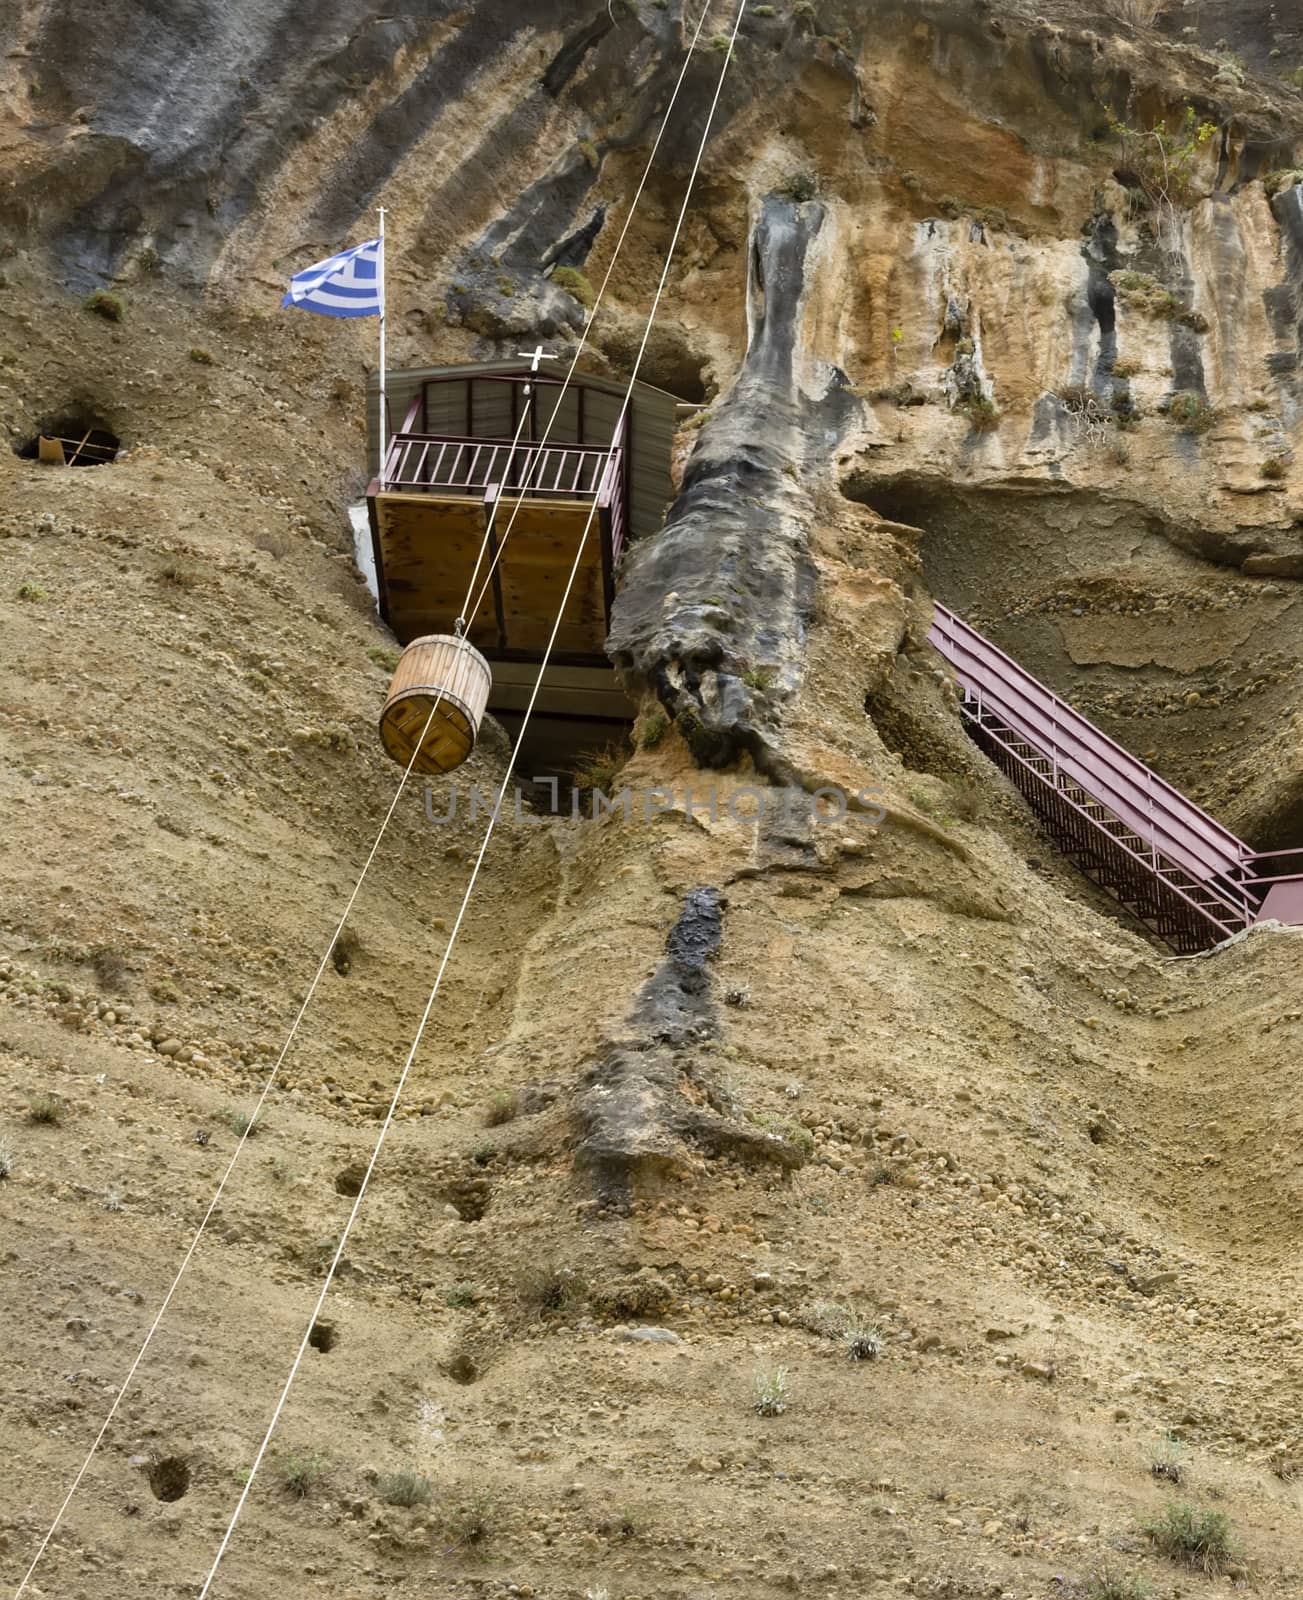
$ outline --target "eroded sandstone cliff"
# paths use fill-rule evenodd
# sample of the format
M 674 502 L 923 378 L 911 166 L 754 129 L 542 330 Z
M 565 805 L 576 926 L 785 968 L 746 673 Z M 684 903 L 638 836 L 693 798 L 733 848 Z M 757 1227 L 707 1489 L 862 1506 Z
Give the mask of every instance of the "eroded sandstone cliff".
M 217 1593 L 649 1595 L 1054 1595 L 1106 1571 L 1190 1591 L 1141 1528 L 1171 1494 L 1228 1515 L 1262 1593 L 1297 1593 L 1297 1241 L 1296 932 L 1262 933 L 1195 963 L 1175 963 L 1064 867 L 960 728 L 944 672 L 922 644 L 931 596 L 946 600 L 1252 840 L 1303 846 L 1299 478 L 1301 29 L 1268 5 L 797 1 L 749 8 L 642 376 L 705 408 L 680 436 L 681 494 L 623 568 L 610 648 L 643 709 L 622 778 L 632 788 L 714 786 L 717 805 L 582 823 L 505 819 L 326 1317 Z M 0 1472 L 0 1571 L 21 1577 L 168 1285 L 370 846 L 396 781 L 371 731 L 391 646 L 353 569 L 345 508 L 362 484 L 362 399 L 374 332 L 275 311 L 286 276 L 391 213 L 393 360 L 449 361 L 577 338 L 700 11 L 670 3 L 114 5 L 8 0 L 0 81 L 0 416 L 15 447 L 61 417 L 98 423 L 127 446 L 115 467 L 55 474 L 12 454 L 0 462 L 6 837 L 0 952 L 7 1448 Z M 406 797 L 213 1227 L 34 1583 L 49 1596 L 197 1592 L 356 1189 L 479 842 L 476 818 L 434 826 L 417 791 Z M 633 359 L 732 24 L 716 3 L 591 337 L 593 362 L 623 372 Z M 879 790 L 882 806 L 829 823 L 754 806 L 753 788 Z M 1194 128 L 1169 208 L 1145 165 L 1148 133 Z M 752 1381 L 789 1369 L 789 1410 L 758 1417 Z M 466 781 L 500 777 L 507 745 L 491 728 Z M 400 1469 L 430 1480 L 430 1502 L 391 1504 Z M 120 321 L 83 308 L 93 289 L 119 297 Z

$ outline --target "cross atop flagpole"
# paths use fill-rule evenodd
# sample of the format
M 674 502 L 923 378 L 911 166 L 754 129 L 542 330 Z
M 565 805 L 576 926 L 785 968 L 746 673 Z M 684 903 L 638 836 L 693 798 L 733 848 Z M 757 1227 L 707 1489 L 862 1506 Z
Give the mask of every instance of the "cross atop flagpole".
M 539 369 L 540 362 L 546 353 L 543 347 L 540 343 L 535 348 L 533 352 L 516 352 L 519 357 L 531 357 L 531 371 L 536 373 Z M 528 404 L 532 391 L 532 385 L 524 385 L 524 398 Z

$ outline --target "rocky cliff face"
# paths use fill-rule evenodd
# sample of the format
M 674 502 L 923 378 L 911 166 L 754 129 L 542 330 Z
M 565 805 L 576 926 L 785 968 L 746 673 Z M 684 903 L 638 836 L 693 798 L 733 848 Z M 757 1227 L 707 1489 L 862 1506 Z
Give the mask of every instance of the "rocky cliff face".
M 769 674 L 785 696 L 795 689 L 812 587 L 797 498 L 822 495 L 824 521 L 845 516 L 843 495 L 924 533 L 922 587 L 975 614 L 1045 676 L 1245 832 L 1274 844 L 1294 827 L 1296 786 L 1262 778 L 1264 739 L 1278 768 L 1299 762 L 1286 722 L 1296 641 L 1287 581 L 1303 570 L 1291 457 L 1298 416 L 1303 212 L 1293 180 L 1298 30 L 1267 11 L 1201 7 L 965 6 L 938 4 L 756 8 L 744 22 L 701 191 L 642 374 L 692 399 L 728 395 L 702 434 L 682 506 L 627 591 L 614 649 L 678 714 L 684 676 Z M 648 5 L 594 10 L 437 5 L 394 16 L 351 3 L 314 9 L 310 27 L 259 0 L 245 8 L 165 7 L 77 20 L 49 4 L 16 14 L 4 88 L 10 232 L 74 292 L 114 283 L 146 304 L 184 294 L 236 318 L 268 305 L 281 278 L 391 208 L 396 361 L 508 349 L 526 335 L 573 339 L 584 309 L 551 275 L 560 266 L 599 279 L 696 15 Z M 712 88 L 726 18 L 708 19 L 593 341 L 617 365 L 630 359 Z M 774 716 L 733 683 L 704 715 L 711 760 L 775 748 Z M 732 637 L 699 615 L 734 561 L 762 566 L 773 558 L 790 570 L 751 573 L 736 592 L 783 591 L 755 638 Z M 76 379 L 127 437 L 154 429 L 123 371 Z M 68 400 L 68 381 L 19 372 L 6 420 L 19 433 Z M 1159 637 L 1212 609 L 1226 622 L 1218 642 L 1164 649 Z M 816 258 L 795 270 L 779 234 L 782 198 Z M 740 446 L 761 431 L 771 454 L 762 494 L 731 491 L 759 466 Z M 323 340 L 322 362 L 366 353 L 366 332 Z M 663 594 L 694 587 L 681 614 L 665 615 Z M 1172 129 L 1160 159 L 1150 129 Z
M 1262 845 L 1303 845 L 1303 30 L 1277 6 L 940 0 L 750 6 L 642 372 L 700 412 L 680 436 L 681 485 L 662 532 L 628 552 L 609 649 L 643 707 L 623 781 L 677 798 L 651 814 L 544 823 L 508 818 L 494 844 L 393 1139 L 219 1592 L 1104 1596 L 1102 1573 L 1147 1575 L 1161 1594 L 1193 1579 L 1142 1531 L 1168 1494 L 1228 1515 L 1264 1594 L 1296 1594 L 1302 1552 L 1290 1523 L 1299 1450 L 1293 978 L 1298 934 L 1262 933 L 1201 962 L 1173 963 L 1052 857 L 1023 808 L 961 733 L 945 675 L 921 644 L 933 595 L 961 611 L 1158 768 Z M 5 1400 L 0 1569 L 17 1582 L 52 1516 L 229 1157 L 393 794 L 371 727 L 391 648 L 352 569 L 345 505 L 358 492 L 373 330 L 275 310 L 286 276 L 391 214 L 393 360 L 454 361 L 542 339 L 568 349 L 608 266 L 686 42 L 702 25 L 645 194 L 590 335 L 591 361 L 628 371 L 727 50 L 719 3 L 0 5 L 0 420 L 17 447 L 66 418 L 118 436 L 118 465 L 56 475 L 15 454 L 0 462 L 0 602 L 12 670 L 0 705 L 9 827 L 0 915 L 3 1275 L 18 1376 Z M 190 1277 L 53 1545 L 37 1587 L 49 1595 L 191 1592 L 237 1493 L 368 1155 L 477 848 L 465 786 L 496 781 L 507 747 L 491 729 L 462 791 L 406 797 Z M 876 792 L 836 821 L 792 801 L 821 787 Z M 787 1368 L 791 1405 L 756 1413 L 753 1382 Z M 400 1470 L 428 1480 L 432 1499 L 396 1504 Z

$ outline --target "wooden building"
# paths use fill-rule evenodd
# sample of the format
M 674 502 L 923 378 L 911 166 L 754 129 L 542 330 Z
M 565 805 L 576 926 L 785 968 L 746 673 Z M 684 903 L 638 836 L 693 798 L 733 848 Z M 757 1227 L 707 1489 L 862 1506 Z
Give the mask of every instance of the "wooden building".
M 614 437 L 628 382 L 579 373 L 562 389 L 569 361 L 545 356 L 536 374 L 521 360 L 387 372 L 387 402 L 392 431 L 383 469 L 378 457 L 378 385 L 373 377 L 369 394 L 369 514 L 381 615 L 404 645 L 417 636 L 453 632 L 490 522 L 491 531 L 480 581 L 492 565 L 492 578 L 467 624 L 466 636 L 493 664 L 489 709 L 512 730 L 527 704 L 580 540 L 588 526 L 583 555 L 534 714 L 553 721 L 558 744 L 595 743 L 634 714 L 604 653 L 617 568 L 626 540 L 658 531 L 671 498 L 670 457 L 678 403 L 674 396 L 638 382 L 618 438 Z

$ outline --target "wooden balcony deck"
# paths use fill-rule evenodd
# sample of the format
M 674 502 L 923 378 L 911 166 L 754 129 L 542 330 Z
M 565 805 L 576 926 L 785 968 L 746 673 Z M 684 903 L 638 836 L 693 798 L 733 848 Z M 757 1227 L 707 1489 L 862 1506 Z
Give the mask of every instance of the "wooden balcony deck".
M 472 642 L 492 658 L 535 661 L 543 655 L 581 538 L 585 548 L 553 651 L 557 663 L 606 665 L 604 653 L 615 564 L 623 538 L 625 501 L 623 450 L 404 432 L 391 440 L 381 476 L 371 483 L 368 499 L 382 614 L 402 643 L 426 633 L 451 631 L 470 584 L 487 526 L 492 528 L 477 588 L 497 554 L 492 580 L 466 631 Z

